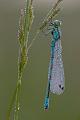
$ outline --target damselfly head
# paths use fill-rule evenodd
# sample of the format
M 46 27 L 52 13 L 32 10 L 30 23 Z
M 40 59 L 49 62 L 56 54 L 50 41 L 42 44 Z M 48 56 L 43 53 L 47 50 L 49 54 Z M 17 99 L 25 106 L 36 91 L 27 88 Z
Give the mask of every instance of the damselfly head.
M 50 26 L 59 27 L 60 27 L 62 22 L 58 20 L 56 20 L 52 22 L 51 21 Z
M 55 30 L 55 29 L 60 27 L 62 22 L 58 20 L 53 20 L 55 21 L 50 21 L 48 28 L 48 33 L 47 31 L 46 35 L 50 33 L 53 35 L 53 30 Z
M 54 23 L 54 25 L 59 26 L 61 26 L 62 22 L 58 20 L 55 20 Z

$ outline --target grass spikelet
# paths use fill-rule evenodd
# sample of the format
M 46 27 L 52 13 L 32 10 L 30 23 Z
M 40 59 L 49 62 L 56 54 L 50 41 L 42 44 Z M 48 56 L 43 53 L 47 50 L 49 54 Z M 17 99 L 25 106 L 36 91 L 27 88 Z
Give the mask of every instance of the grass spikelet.
M 19 42 L 20 46 L 23 46 L 24 40 L 24 30 L 23 26 L 24 22 L 24 10 L 22 8 L 20 14 L 19 24 L 18 37 Z

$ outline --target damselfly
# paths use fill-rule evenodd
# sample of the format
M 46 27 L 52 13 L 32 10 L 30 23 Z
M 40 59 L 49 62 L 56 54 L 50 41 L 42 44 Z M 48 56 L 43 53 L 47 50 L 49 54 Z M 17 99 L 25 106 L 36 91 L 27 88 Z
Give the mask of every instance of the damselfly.
M 44 105 L 44 109 L 48 109 L 49 107 L 49 95 L 51 91 L 53 93 L 59 95 L 62 93 L 63 93 L 65 87 L 64 84 L 65 84 L 64 79 L 64 71 L 62 57 L 61 52 L 62 54 L 61 39 L 61 29 L 60 31 L 61 22 L 58 20 L 56 20 L 52 23 L 51 21 L 50 26 L 50 31 L 52 35 L 51 47 L 50 60 L 48 74 L 48 85 L 46 93 L 45 101 Z

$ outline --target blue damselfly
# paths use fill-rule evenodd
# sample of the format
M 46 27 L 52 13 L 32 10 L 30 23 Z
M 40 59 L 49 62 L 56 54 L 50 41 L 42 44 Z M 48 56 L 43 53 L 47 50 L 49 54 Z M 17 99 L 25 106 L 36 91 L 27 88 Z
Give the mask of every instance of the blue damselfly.
M 60 31 L 61 22 L 59 20 L 55 20 L 55 21 L 50 23 L 50 29 L 49 29 L 52 35 L 51 45 L 50 60 L 48 74 L 48 84 L 46 94 L 44 106 L 44 109 L 48 109 L 49 107 L 49 98 L 50 92 L 51 92 L 58 95 L 62 94 L 64 90 L 65 86 L 64 83 L 65 85 L 64 76 L 64 71 L 62 57 L 61 52 L 62 54 L 61 39 L 61 29 Z

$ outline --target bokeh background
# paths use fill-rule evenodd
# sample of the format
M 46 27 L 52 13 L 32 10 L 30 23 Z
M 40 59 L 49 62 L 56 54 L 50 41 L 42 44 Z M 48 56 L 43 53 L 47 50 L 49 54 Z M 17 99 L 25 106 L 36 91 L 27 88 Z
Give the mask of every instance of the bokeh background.
M 57 18 L 63 21 L 62 30 L 62 37 L 63 57 L 64 67 L 65 73 L 66 87 L 65 91 L 63 95 L 58 96 L 51 94 L 50 101 L 50 108 L 48 112 L 45 112 L 43 106 L 46 88 L 47 81 L 47 77 L 49 58 L 49 48 L 51 36 L 45 36 L 43 33 L 39 34 L 39 35 L 33 45 L 28 54 L 29 60 L 26 70 L 24 72 L 24 76 L 22 81 L 21 102 L 20 120 L 80 120 L 80 0 L 65 0 L 63 3 L 61 12 Z M 9 103 L 15 87 L 17 80 L 17 69 L 18 49 L 18 42 L 17 38 L 18 24 L 20 11 L 19 10 L 24 7 L 25 1 L 26 0 L 0 0 L 0 120 L 6 120 L 6 115 Z M 34 0 L 34 13 L 35 17 L 30 36 L 29 41 L 29 43 L 32 39 L 38 27 L 46 14 L 52 6 L 53 0 Z M 54 4 L 55 2 L 57 0 L 54 0 Z

